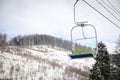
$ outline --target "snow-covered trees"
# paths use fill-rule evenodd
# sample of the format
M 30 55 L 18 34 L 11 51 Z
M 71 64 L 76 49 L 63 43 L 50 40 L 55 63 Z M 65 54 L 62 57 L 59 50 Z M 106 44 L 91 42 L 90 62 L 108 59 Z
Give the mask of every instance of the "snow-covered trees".
M 98 45 L 98 54 L 97 54 L 95 59 L 96 61 L 95 66 L 94 64 L 92 71 L 91 69 L 90 79 L 88 80 L 111 80 L 111 76 L 110 67 L 110 61 L 109 54 L 106 48 L 105 43 L 104 45 L 101 41 Z

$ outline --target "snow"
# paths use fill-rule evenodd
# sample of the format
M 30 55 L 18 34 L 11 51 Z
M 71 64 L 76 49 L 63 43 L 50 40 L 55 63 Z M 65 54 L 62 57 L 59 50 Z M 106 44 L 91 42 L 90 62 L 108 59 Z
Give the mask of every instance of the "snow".
M 40 46 L 24 47 L 18 47 L 20 48 L 15 47 L 11 47 L 11 48 L 10 52 L 6 52 L 2 53 L 0 51 L 0 79 L 12 79 L 14 80 L 23 78 L 21 79 L 24 80 L 33 80 L 31 79 L 38 80 L 52 80 L 56 79 L 63 80 L 63 79 L 78 80 L 80 77 L 81 79 L 81 80 L 85 78 L 87 79 L 87 77 L 83 75 L 80 75 L 80 73 L 76 72 L 73 70 L 70 73 L 70 69 L 72 69 L 80 70 L 81 72 L 85 72 L 89 73 L 90 68 L 92 68 L 92 66 L 95 62 L 96 61 L 92 58 L 77 59 L 73 60 L 68 56 L 68 54 L 72 54 L 68 51 L 64 51 L 54 48 L 49 47 L 44 45 Z M 68 71 L 67 69 L 68 67 Z M 72 67 L 74 68 L 71 68 Z
M 57 60 L 59 62 L 64 63 L 75 66 L 76 67 L 81 68 L 79 66 L 83 67 L 81 66 L 87 66 L 91 68 L 95 61 L 93 58 L 85 58 L 72 60 L 68 55 L 72 53 L 69 52 L 61 51 L 51 48 L 47 48 L 48 52 L 46 54 L 46 52 L 42 54 L 38 54 L 42 52 L 39 52 L 31 50 L 30 51 L 35 54 L 32 54 L 35 55 L 36 53 L 37 57 L 39 55 L 42 57 L 46 58 L 50 60 Z M 33 47 L 31 48 L 38 50 L 36 49 L 40 49 L 38 48 L 34 47 L 36 48 Z M 46 47 L 47 46 L 43 47 L 46 48 Z M 50 51 L 52 52 L 49 52 Z

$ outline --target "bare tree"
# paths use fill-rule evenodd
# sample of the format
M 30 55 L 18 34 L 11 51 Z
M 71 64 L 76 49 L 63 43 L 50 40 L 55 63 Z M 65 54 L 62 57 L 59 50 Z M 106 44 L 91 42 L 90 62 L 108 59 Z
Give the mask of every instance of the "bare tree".
M 5 48 L 6 44 L 6 34 L 1 34 L 0 32 L 0 50 L 3 52 Z
M 21 36 L 17 36 L 11 39 L 10 43 L 13 47 L 14 45 L 19 46 L 25 46 L 40 45 L 51 45 L 53 47 L 58 47 L 62 49 L 69 50 L 71 50 L 71 42 L 67 40 L 63 40 L 63 39 L 48 35 L 42 34 L 34 34 L 32 35 L 27 35 Z M 79 49 L 85 47 L 81 45 L 76 43 L 76 48 L 78 48 Z

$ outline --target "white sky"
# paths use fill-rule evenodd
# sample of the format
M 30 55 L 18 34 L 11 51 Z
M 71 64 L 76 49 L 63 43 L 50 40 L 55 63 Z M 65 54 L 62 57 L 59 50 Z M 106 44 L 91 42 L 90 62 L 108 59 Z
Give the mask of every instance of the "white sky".
M 75 0 L 0 0 L 0 32 L 7 33 L 8 37 L 10 38 L 17 35 L 22 34 L 34 34 L 32 33 L 47 34 L 52 35 L 58 37 L 60 37 L 67 40 L 70 40 L 70 31 L 73 26 L 75 26 L 74 22 L 73 21 L 73 5 L 75 2 Z M 88 21 L 88 22 L 96 27 L 98 36 L 98 40 L 99 42 L 102 41 L 106 43 L 110 52 L 112 52 L 115 45 L 115 43 L 117 39 L 120 34 L 120 29 L 119 29 L 111 23 L 104 18 L 99 14 L 87 5 L 81 0 L 80 0 L 77 5 L 77 10 L 76 8 L 77 16 L 77 21 Z M 87 1 L 92 5 L 106 16 L 109 18 L 118 25 L 120 26 L 120 22 L 118 21 L 112 16 L 103 8 L 94 0 L 85 0 Z M 118 10 L 120 11 L 120 1 L 118 0 L 109 0 L 117 9 Z M 86 31 L 89 35 L 93 35 L 93 33 L 90 29 L 86 29 Z M 120 17 L 117 15 L 110 9 L 111 12 L 114 13 L 117 18 L 120 19 Z M 76 33 L 75 36 L 78 36 Z M 101 1 L 103 1 L 102 0 L 98 0 Z

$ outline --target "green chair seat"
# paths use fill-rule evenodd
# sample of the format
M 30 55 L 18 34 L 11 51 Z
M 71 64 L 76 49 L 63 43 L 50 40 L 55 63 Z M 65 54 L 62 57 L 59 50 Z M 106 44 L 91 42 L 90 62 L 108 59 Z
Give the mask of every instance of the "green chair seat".
M 87 53 L 91 54 L 90 53 L 94 55 L 96 54 L 95 49 L 96 48 L 91 49 L 93 48 L 84 48 L 86 49 L 81 49 L 75 50 L 71 53 L 74 54 L 89 54 Z

